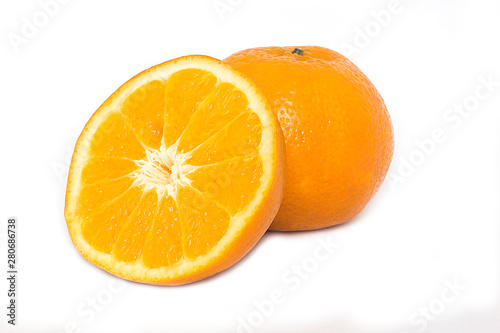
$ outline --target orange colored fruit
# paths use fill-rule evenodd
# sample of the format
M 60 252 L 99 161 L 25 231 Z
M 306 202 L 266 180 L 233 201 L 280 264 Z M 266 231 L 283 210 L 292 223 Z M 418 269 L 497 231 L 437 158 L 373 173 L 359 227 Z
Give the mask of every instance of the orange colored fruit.
M 126 279 L 153 284 L 184 284 L 205 278 L 223 270 L 237 262 L 254 246 L 270 225 L 279 207 L 284 179 L 284 145 L 280 126 L 266 99 L 251 80 L 222 62 L 205 56 L 188 56 L 169 61 L 146 70 L 126 82 L 103 103 L 87 123 L 76 144 L 71 164 L 67 188 L 65 213 L 68 229 L 75 247 L 87 260 L 111 273 Z
M 316 46 L 298 47 L 266 47 L 250 49 L 238 52 L 223 61 L 245 73 L 255 81 L 267 98 L 278 117 L 285 137 L 287 166 L 283 200 L 279 211 L 270 229 L 287 231 L 316 229 L 343 223 L 350 220 L 362 210 L 377 191 L 386 176 L 393 154 L 393 131 L 391 121 L 383 100 L 369 79 L 353 64 L 346 58 L 334 51 Z

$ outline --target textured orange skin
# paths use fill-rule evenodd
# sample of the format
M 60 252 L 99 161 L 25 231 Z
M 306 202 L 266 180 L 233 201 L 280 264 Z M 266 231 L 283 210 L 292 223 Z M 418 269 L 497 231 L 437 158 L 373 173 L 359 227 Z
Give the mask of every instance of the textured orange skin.
M 394 143 L 392 124 L 383 99 L 367 77 L 345 57 L 332 50 L 315 46 L 298 46 L 294 47 L 266 47 L 243 50 L 232 55 L 224 61 L 252 78 L 263 92 L 277 115 L 285 136 L 286 148 L 286 174 L 283 199 L 280 209 L 270 229 L 284 231 L 309 230 L 327 227 L 349 221 L 361 211 L 375 194 L 385 178 L 393 155 Z M 293 54 L 295 47 L 304 50 L 303 55 Z

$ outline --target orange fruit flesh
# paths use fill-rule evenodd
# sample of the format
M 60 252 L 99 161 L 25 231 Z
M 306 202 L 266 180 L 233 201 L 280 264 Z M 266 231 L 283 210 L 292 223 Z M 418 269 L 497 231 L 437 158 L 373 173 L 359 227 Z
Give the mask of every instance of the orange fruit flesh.
M 263 185 L 264 165 L 262 158 L 263 125 L 261 120 L 251 107 L 246 94 L 230 82 L 223 82 L 211 72 L 195 68 L 187 68 L 175 72 L 166 79 L 155 79 L 138 86 L 106 115 L 86 142 L 87 146 L 81 166 L 78 183 L 73 205 L 67 204 L 68 225 L 75 223 L 78 232 L 71 232 L 74 243 L 77 236 L 100 255 L 107 255 L 106 264 L 100 264 L 98 259 L 92 260 L 100 266 L 117 266 L 109 271 L 140 282 L 142 276 L 133 273 L 137 266 L 144 270 L 178 266 L 208 254 L 222 239 L 235 219 L 259 194 Z M 176 279 L 172 278 L 146 278 L 146 282 L 161 283 Z M 129 265 L 127 274 L 115 268 Z M 273 217 L 264 222 L 263 233 Z

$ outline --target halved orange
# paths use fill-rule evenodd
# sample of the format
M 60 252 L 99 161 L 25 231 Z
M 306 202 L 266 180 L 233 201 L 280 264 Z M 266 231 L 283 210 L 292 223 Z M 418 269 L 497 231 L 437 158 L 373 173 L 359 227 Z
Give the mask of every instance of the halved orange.
M 109 97 L 92 116 L 77 141 L 71 164 L 66 195 L 65 217 L 73 243 L 83 257 L 109 272 L 126 279 L 153 284 L 183 284 L 203 279 L 227 268 L 242 258 L 258 241 L 270 225 L 279 207 L 284 177 L 284 149 L 282 133 L 278 121 L 262 93 L 250 79 L 218 60 L 204 56 L 187 56 L 163 63 L 142 72 L 128 81 Z

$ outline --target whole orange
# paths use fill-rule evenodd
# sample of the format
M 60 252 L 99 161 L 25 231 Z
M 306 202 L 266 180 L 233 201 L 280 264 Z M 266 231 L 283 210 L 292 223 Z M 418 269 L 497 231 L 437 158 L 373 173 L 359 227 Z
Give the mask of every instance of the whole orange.
M 383 100 L 374 86 L 358 67 L 337 52 L 319 46 L 300 46 L 296 47 L 265 47 L 243 50 L 232 55 L 224 61 L 247 75 L 255 81 L 267 98 L 277 115 L 285 136 L 286 146 L 286 172 L 283 201 L 270 229 L 286 231 L 318 229 L 346 222 L 360 213 L 380 187 L 387 173 L 393 154 L 394 144 L 392 123 Z

